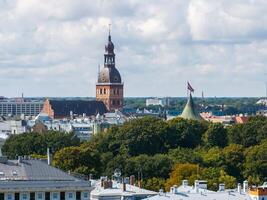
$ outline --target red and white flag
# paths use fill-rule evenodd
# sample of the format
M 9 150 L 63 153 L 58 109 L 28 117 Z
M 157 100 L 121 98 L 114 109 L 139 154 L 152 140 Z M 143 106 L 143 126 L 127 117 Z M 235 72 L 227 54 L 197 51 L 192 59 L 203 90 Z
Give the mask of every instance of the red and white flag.
M 190 84 L 191 83 L 187 82 L 187 88 L 190 92 L 194 93 L 194 89 L 193 88 Z

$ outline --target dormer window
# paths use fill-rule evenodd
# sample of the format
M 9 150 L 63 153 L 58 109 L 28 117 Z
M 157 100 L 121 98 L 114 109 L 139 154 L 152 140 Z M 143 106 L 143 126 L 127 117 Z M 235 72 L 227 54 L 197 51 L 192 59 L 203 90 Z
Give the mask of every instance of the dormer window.
M 17 176 L 18 175 L 17 171 L 13 170 L 15 171 L 12 171 L 13 176 Z

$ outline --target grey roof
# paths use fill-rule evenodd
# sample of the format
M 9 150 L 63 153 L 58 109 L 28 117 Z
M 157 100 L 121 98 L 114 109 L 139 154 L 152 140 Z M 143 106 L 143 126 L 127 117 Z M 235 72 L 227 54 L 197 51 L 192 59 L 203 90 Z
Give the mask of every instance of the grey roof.
M 47 180 L 60 181 L 73 181 L 77 180 L 76 178 L 54 167 L 49 165 L 48 166 L 46 162 L 39 160 L 22 160 L 20 163 L 16 160 L 8 160 L 7 163 L 0 163 L 0 180 L 39 180 L 43 181 Z
M 106 67 L 102 68 L 99 74 L 98 81 L 98 83 L 122 83 L 120 74 L 118 70 L 117 70 L 115 66 L 110 67 L 104 66 Z

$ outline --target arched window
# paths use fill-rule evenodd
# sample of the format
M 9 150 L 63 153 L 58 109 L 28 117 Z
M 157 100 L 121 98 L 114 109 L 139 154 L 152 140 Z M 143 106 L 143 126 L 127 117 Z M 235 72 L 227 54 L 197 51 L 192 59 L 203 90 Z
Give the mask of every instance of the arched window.
M 104 94 L 106 94 L 106 89 L 104 87 Z
M 102 94 L 102 87 L 100 90 L 100 94 Z

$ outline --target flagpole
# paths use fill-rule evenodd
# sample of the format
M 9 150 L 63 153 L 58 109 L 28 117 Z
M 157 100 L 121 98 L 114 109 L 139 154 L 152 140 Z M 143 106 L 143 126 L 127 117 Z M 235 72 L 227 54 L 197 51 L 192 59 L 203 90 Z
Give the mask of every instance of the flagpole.
M 187 80 L 187 88 L 186 86 L 187 90 L 187 99 L 189 97 L 189 93 L 188 84 L 189 82 Z

